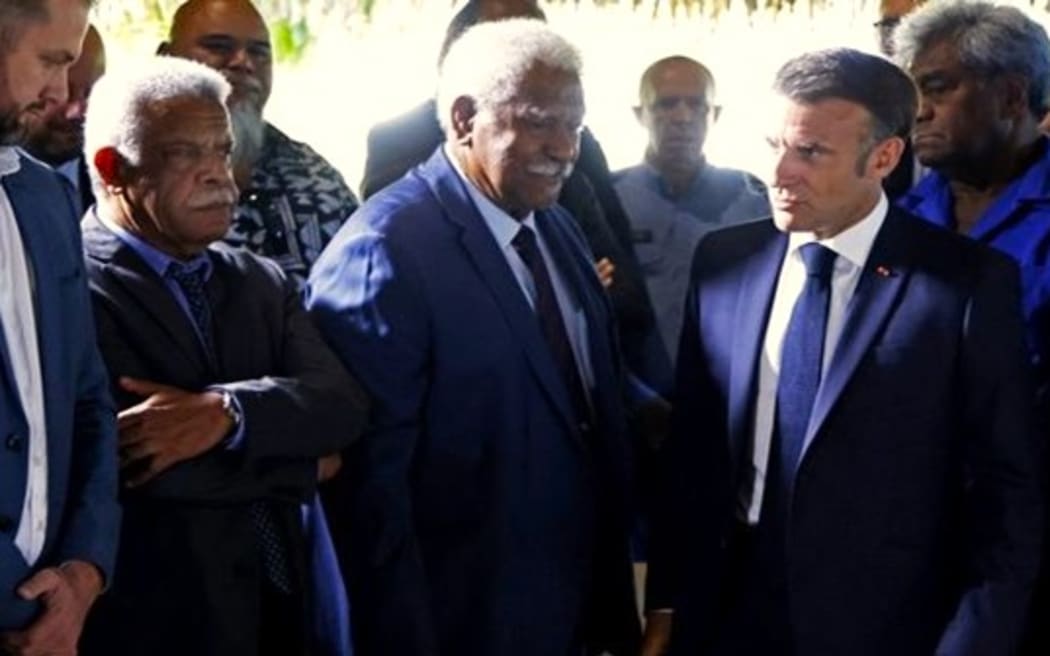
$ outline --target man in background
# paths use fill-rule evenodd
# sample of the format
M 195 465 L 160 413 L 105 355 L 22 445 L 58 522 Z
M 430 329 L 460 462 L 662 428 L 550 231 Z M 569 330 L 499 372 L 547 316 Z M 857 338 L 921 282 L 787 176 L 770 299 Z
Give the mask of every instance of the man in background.
M 273 57 L 269 31 L 262 16 L 250 0 L 190 0 L 178 8 L 173 19 L 168 40 L 160 45 L 158 53 L 196 60 L 221 72 L 234 88 L 228 102 L 235 136 L 233 171 L 240 195 L 227 241 L 274 260 L 298 284 L 304 281 L 312 264 L 346 218 L 357 208 L 357 201 L 339 173 L 308 145 L 293 140 L 264 119 L 264 109 L 271 92 Z
M 106 65 L 104 44 L 98 31 L 93 25 L 89 25 L 78 60 L 70 68 L 68 74 L 68 96 L 65 102 L 48 105 L 40 118 L 32 123 L 24 147 L 29 154 L 52 167 L 67 181 L 73 193 L 78 217 L 94 204 L 94 197 L 83 153 L 83 127 L 88 98 L 95 83 L 105 72 Z
M 17 656 L 32 654 L 74 655 L 85 615 L 112 576 L 120 512 L 116 500 L 116 444 L 113 411 L 104 368 L 99 358 L 74 210 L 53 171 L 21 155 L 13 146 L 23 139 L 29 124 L 40 117 L 48 106 L 64 104 L 67 92 L 66 70 L 78 58 L 86 30 L 90 3 L 84 0 L 27 0 L 0 3 L 0 437 L 0 651 Z
M 717 167 L 708 162 L 703 151 L 707 135 L 717 119 L 720 108 L 715 101 L 715 81 L 709 70 L 698 62 L 683 55 L 660 59 L 645 70 L 639 86 L 639 105 L 634 108 L 635 117 L 648 132 L 649 140 L 644 163 L 618 172 L 614 176 L 615 187 L 630 220 L 634 245 L 646 281 L 664 346 L 672 363 L 676 357 L 684 303 L 694 251 L 701 238 L 713 229 L 768 216 L 769 206 L 764 187 L 756 178 L 742 171 Z

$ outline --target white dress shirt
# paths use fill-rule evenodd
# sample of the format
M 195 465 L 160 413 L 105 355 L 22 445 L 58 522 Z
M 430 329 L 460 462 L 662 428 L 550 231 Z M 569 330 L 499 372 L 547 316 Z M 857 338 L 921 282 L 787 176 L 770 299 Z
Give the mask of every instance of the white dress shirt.
M 14 543 L 29 564 L 35 563 L 43 549 L 47 527 L 48 489 L 48 466 L 43 382 L 37 336 L 33 287 L 30 271 L 14 210 L 4 189 L 0 185 L 0 321 L 12 371 L 28 426 L 28 471 L 22 511 Z M 17 152 L 11 147 L 0 147 L 0 178 L 18 172 L 20 165 Z
M 538 246 L 546 265 L 581 379 L 589 402 L 595 382 L 589 348 L 588 326 L 586 316 L 575 295 L 571 292 L 550 252 L 542 231 L 538 229 L 532 211 L 520 221 L 512 217 L 486 197 L 464 174 L 455 158 L 446 145 L 445 154 L 460 178 L 462 179 L 471 198 L 493 236 L 519 284 L 528 303 L 535 310 L 536 291 L 531 272 L 511 243 L 522 226 L 528 226 L 535 235 Z
M 872 211 L 859 222 L 829 239 L 819 240 L 811 233 L 791 233 L 779 274 L 760 358 L 755 409 L 752 457 L 752 477 L 743 477 L 745 484 L 740 491 L 738 515 L 752 525 L 757 524 L 759 520 L 774 421 L 783 342 L 795 303 L 803 289 L 807 274 L 798 249 L 804 244 L 817 242 L 838 254 L 834 264 L 823 354 L 822 373 L 826 372 L 841 334 L 848 307 L 875 239 L 885 219 L 889 203 L 883 194 Z M 749 489 L 745 482 L 750 480 L 754 483 Z

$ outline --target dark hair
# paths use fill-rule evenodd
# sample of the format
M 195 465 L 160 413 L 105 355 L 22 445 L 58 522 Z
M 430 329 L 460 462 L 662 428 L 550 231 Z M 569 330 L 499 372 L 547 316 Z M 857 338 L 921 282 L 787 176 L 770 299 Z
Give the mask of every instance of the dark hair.
M 806 103 L 813 103 L 828 99 L 842 99 L 861 105 L 871 114 L 872 121 L 870 138 L 876 143 L 893 136 L 907 138 L 910 133 L 917 109 L 917 91 L 909 76 L 897 66 L 881 57 L 846 48 L 835 48 L 803 54 L 790 60 L 779 69 L 774 82 L 774 90 L 789 99 Z
M 454 15 L 447 27 L 445 37 L 440 50 L 438 61 L 439 67 L 444 60 L 451 45 L 469 29 L 482 21 L 482 11 L 485 0 L 470 0 Z M 546 21 L 544 12 L 537 5 L 534 17 Z

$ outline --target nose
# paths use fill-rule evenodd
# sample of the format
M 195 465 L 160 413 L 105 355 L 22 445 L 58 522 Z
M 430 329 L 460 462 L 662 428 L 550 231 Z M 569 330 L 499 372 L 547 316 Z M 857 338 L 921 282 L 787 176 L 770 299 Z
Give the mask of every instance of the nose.
M 255 73 L 255 63 L 249 53 L 247 44 L 240 44 L 234 51 L 227 67 L 231 69 L 251 73 Z
M 766 178 L 772 188 L 783 188 L 790 187 L 797 179 L 798 175 L 797 168 L 790 152 L 786 149 L 781 149 L 771 155 L 769 173 Z
M 678 99 L 670 110 L 668 118 L 672 121 L 678 123 L 687 123 L 693 121 L 697 113 L 690 105 L 686 99 Z
M 574 126 L 565 126 L 563 125 L 553 130 L 551 135 L 547 142 L 545 150 L 550 157 L 562 163 L 570 163 L 575 162 L 579 151 L 580 133 L 578 129 Z
M 933 108 L 931 103 L 927 101 L 924 95 L 920 94 L 918 101 L 918 106 L 916 116 L 916 122 L 924 122 L 930 120 L 933 115 Z
M 68 67 L 63 66 L 58 68 L 48 79 L 45 86 L 40 95 L 40 99 L 45 102 L 60 105 L 64 104 L 68 98 L 69 94 L 68 89 Z

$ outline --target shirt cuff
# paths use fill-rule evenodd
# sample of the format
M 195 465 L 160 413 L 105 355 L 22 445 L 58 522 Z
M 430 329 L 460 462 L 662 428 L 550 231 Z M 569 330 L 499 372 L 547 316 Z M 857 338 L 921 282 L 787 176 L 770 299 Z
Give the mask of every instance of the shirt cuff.
M 206 391 L 214 391 L 228 396 L 230 400 L 230 405 L 235 416 L 239 418 L 236 422 L 231 433 L 226 436 L 220 444 L 220 448 L 230 451 L 238 450 L 242 447 L 245 437 L 245 427 L 246 423 L 243 409 L 236 395 L 221 386 L 209 386 Z

